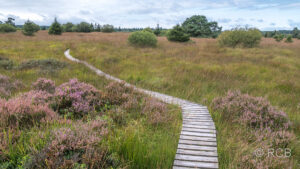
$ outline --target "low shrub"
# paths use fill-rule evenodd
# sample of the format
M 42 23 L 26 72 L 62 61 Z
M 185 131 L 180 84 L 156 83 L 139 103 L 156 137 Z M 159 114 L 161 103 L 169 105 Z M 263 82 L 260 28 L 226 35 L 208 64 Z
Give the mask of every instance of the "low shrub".
M 41 59 L 39 60 L 29 60 L 21 63 L 21 64 L 17 67 L 22 70 L 27 69 L 39 68 L 42 73 L 51 73 L 63 68 L 66 67 L 67 64 L 58 60 L 54 59 Z
M 284 39 L 284 35 L 282 34 L 277 34 L 272 37 L 278 42 L 282 41 Z
M 37 81 L 32 84 L 32 86 L 34 90 L 38 90 L 45 91 L 49 93 L 53 93 L 55 92 L 55 88 L 56 88 L 55 84 L 52 80 L 43 78 L 39 78 Z
M 55 103 L 53 106 L 54 108 L 59 114 L 66 115 L 69 117 L 80 118 L 90 112 L 95 112 L 100 111 L 103 106 L 105 105 L 106 101 L 105 101 L 102 93 L 93 86 L 85 83 L 80 82 L 76 79 L 71 79 L 69 82 L 65 83 L 56 88 L 55 95 Z
M 127 87 L 126 88 L 125 83 L 111 82 L 110 84 L 106 86 L 105 90 L 106 94 L 105 92 L 106 99 L 110 104 L 115 105 L 120 105 L 127 101 L 130 96 L 133 92 L 133 88 Z
M 46 91 L 38 90 L 31 90 L 31 91 L 21 94 L 20 97 L 25 100 L 31 100 L 33 104 L 38 104 L 49 105 L 53 104 L 54 100 L 54 95 Z
M 290 130 L 290 122 L 287 117 L 286 113 L 279 110 L 274 107 L 265 99 L 261 97 L 254 97 L 247 94 L 242 94 L 238 91 L 229 91 L 226 96 L 217 98 L 212 101 L 212 109 L 221 114 L 221 120 L 228 123 L 228 125 L 237 126 L 233 128 L 237 130 L 234 132 L 240 134 L 240 140 L 238 140 L 240 145 L 245 145 L 242 150 L 237 151 L 240 155 L 238 159 L 234 159 L 238 165 L 238 168 L 288 168 L 290 165 L 288 158 L 278 158 L 278 156 L 270 157 L 269 154 L 265 153 L 261 156 L 257 156 L 252 152 L 259 149 L 264 150 L 268 150 L 275 149 L 275 150 L 288 148 L 291 142 L 295 139 L 295 135 Z
M 7 58 L 0 57 L 0 68 L 2 68 L 8 70 L 12 69 L 13 67 L 13 61 Z
M 18 81 L 15 81 L 12 80 L 8 77 L 0 74 L 0 97 L 8 97 L 12 94 L 10 93 L 24 86 L 23 85 L 20 81 L 16 80 Z
M 189 41 L 190 39 L 189 35 L 185 33 L 184 29 L 179 25 L 175 25 L 177 26 L 173 27 L 173 29 L 169 30 L 169 32 L 167 34 L 167 38 L 169 41 L 184 42 Z
M 293 42 L 292 35 L 288 35 L 288 36 L 285 41 L 287 43 L 292 43 Z
M 229 91 L 225 97 L 217 98 L 213 101 L 213 109 L 221 113 L 224 119 L 239 123 L 255 129 L 264 129 L 269 128 L 273 131 L 278 130 L 284 130 L 289 129 L 290 123 L 285 112 L 278 110 L 269 103 L 266 99 L 259 97 L 253 97 L 246 94 L 242 94 L 238 91 Z
M 168 115 L 167 114 L 167 106 L 163 103 L 153 98 L 145 98 L 144 102 L 144 106 L 142 111 L 147 117 L 149 123 L 153 125 L 157 125 L 167 123 L 170 119 Z
M 16 27 L 12 26 L 14 25 L 8 24 L 0 24 L 0 33 L 17 32 L 15 31 L 17 31 Z
M 155 35 L 154 34 L 147 31 L 139 31 L 135 32 L 131 33 L 131 34 L 128 39 L 129 43 L 132 45 L 142 47 L 155 47 L 157 43 L 157 39 Z
M 112 164 L 108 160 L 107 148 L 106 147 L 99 145 L 108 132 L 105 121 L 98 119 L 86 123 L 80 122 L 80 121 L 75 124 L 72 129 L 70 128 L 62 128 L 56 129 L 52 131 L 52 138 L 48 145 L 39 152 L 33 155 L 32 159 L 30 161 L 25 167 L 32 168 L 73 168 L 77 166 L 82 166 L 85 168 L 95 169 L 106 168 Z
M 218 38 L 218 42 L 220 46 L 233 47 L 244 47 L 251 48 L 259 45 L 259 44 L 261 40 L 262 36 L 261 32 L 257 29 L 252 28 L 248 29 L 242 28 L 237 28 L 229 31 L 225 31 L 220 34 Z
M 16 97 L 18 98 L 9 99 L 8 101 L 5 100 L 1 100 L 0 105 L 0 116 L 1 122 L 0 126 L 3 128 L 16 128 L 21 129 L 31 127 L 36 124 L 39 124 L 43 120 L 48 121 L 54 118 L 55 118 L 56 114 L 46 105 L 42 104 L 33 104 L 33 101 L 30 99 L 25 99 L 21 97 Z
M 148 31 L 146 32 L 154 33 L 153 30 L 149 27 L 145 28 L 144 27 L 143 31 Z

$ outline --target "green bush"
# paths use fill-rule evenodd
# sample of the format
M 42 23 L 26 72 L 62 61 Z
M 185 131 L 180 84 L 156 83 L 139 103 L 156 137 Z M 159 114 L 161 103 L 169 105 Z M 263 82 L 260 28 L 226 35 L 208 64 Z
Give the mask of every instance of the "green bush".
M 40 29 L 40 27 L 36 24 L 34 22 L 27 20 L 29 21 L 26 21 L 23 27 L 23 29 L 22 33 L 27 36 L 33 36 L 35 32 L 39 31 Z
M 184 29 L 179 25 L 177 25 L 167 33 L 167 38 L 169 41 L 184 42 L 189 41 L 190 39 L 189 35 L 185 33 Z
M 109 33 L 114 32 L 114 28 L 113 25 L 105 24 L 107 25 L 103 25 L 102 30 L 102 32 L 107 33 Z
M 8 59 L 9 58 L 4 58 L 0 57 L 0 68 L 5 68 L 3 69 L 9 70 L 13 68 L 13 61 Z
M 147 31 L 151 33 L 154 33 L 152 29 L 149 27 L 145 28 L 144 27 L 143 31 Z
M 0 32 L 5 33 L 12 32 L 16 32 L 17 29 L 12 25 L 10 24 L 0 24 Z
M 284 39 L 284 35 L 282 34 L 277 34 L 272 37 L 278 42 L 282 41 Z
M 61 35 L 63 31 L 63 29 L 61 25 L 57 20 L 56 17 L 54 21 L 52 24 L 49 29 L 48 33 L 52 35 Z
M 131 34 L 128 39 L 129 43 L 136 46 L 145 47 L 155 47 L 157 43 L 157 39 L 155 35 L 154 34 L 147 31 L 139 31 L 135 32 L 131 33 Z
M 292 43 L 293 42 L 292 35 L 288 35 L 287 39 L 284 41 L 287 43 Z
M 218 42 L 220 46 L 233 47 L 244 47 L 251 48 L 259 45 L 259 44 L 261 40 L 262 36 L 261 32 L 257 29 L 253 28 L 248 29 L 242 28 L 235 28 L 235 29 L 228 31 L 226 31 L 222 32 L 218 38 Z

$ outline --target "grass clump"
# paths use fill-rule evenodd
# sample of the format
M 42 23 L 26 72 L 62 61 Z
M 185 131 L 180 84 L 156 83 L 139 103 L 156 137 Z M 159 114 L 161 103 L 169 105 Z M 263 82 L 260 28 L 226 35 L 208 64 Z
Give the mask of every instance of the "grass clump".
M 67 64 L 58 60 L 54 59 L 41 59 L 35 60 L 37 59 L 33 59 L 31 60 L 25 61 L 21 63 L 18 67 L 18 69 L 23 70 L 36 68 L 40 69 L 41 72 L 46 73 L 52 73 L 59 70 L 65 68 Z
M 0 57 L 0 68 L 2 68 L 8 70 L 12 69 L 13 67 L 13 61 L 7 58 Z
M 177 26 L 173 27 L 173 29 L 169 30 L 169 32 L 167 34 L 167 38 L 169 41 L 184 42 L 189 41 L 190 39 L 189 35 L 185 33 L 184 29 L 179 25 L 175 25 Z
M 252 28 L 248 29 L 242 28 L 237 28 L 229 31 L 225 31 L 220 34 L 218 38 L 218 42 L 220 46 L 231 47 L 236 48 L 234 47 L 239 47 L 252 48 L 259 45 L 259 44 L 261 40 L 262 36 L 261 32 L 257 29 Z
M 131 33 L 131 34 L 128 39 L 128 40 L 131 45 L 142 47 L 155 47 L 157 43 L 157 39 L 155 35 L 155 34 L 152 33 L 148 31 L 139 31 L 135 32 Z

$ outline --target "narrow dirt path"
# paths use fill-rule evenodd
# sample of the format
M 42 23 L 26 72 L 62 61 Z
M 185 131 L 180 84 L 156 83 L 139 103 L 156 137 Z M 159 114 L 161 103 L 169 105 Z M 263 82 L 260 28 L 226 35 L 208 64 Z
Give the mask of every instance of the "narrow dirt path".
M 79 60 L 71 56 L 68 49 L 64 53 L 67 58 L 72 61 L 83 64 L 95 72 L 100 76 L 103 76 L 108 79 L 119 82 L 124 82 L 126 86 L 132 87 L 136 90 L 143 93 L 150 95 L 150 96 L 169 104 L 175 104 L 180 106 L 182 110 L 183 118 L 183 123 L 176 155 L 174 160 L 173 169 L 203 168 L 210 168 L 217 169 L 218 167 L 217 143 L 216 138 L 216 132 L 214 123 L 206 106 L 204 106 L 185 100 L 156 92 L 151 91 L 139 88 L 124 81 L 107 74 L 96 68 L 88 63 L 84 61 Z

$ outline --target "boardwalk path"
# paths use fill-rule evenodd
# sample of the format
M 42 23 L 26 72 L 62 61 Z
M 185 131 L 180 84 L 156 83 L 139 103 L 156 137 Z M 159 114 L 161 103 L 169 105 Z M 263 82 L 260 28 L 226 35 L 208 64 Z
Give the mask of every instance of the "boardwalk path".
M 180 136 L 179 142 L 175 159 L 173 169 L 201 168 L 218 168 L 218 159 L 217 152 L 216 133 L 215 126 L 207 108 L 207 107 L 185 100 L 163 94 L 139 88 L 125 82 L 126 85 L 132 87 L 136 90 L 149 95 L 162 101 L 170 104 L 174 104 L 179 105 L 182 109 L 183 119 L 182 130 Z M 119 82 L 124 82 L 124 81 L 109 75 L 105 73 L 84 61 L 81 61 L 71 56 L 68 49 L 64 53 L 67 58 L 72 61 L 83 64 L 88 67 L 99 75 L 111 80 Z

